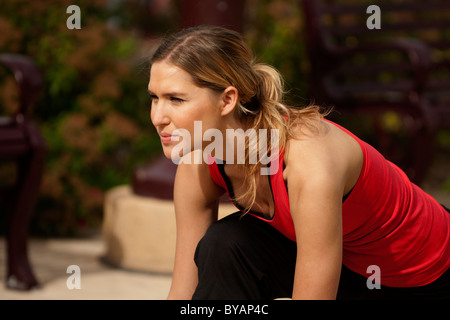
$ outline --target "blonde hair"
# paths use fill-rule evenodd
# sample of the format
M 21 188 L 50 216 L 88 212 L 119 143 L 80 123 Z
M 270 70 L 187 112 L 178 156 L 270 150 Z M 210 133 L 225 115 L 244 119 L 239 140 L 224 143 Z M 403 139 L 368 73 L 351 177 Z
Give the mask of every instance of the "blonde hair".
M 255 62 L 251 51 L 240 34 L 231 30 L 220 27 L 210 26 L 199 26 L 183 30 L 165 39 L 156 51 L 150 61 L 151 64 L 160 61 L 168 61 L 189 73 L 197 86 L 210 89 L 222 93 L 228 86 L 234 86 L 239 94 L 239 101 L 235 109 L 235 116 L 241 122 L 245 129 L 254 128 L 257 133 L 259 129 L 266 129 L 270 135 L 270 129 L 278 129 L 280 150 L 284 148 L 288 139 L 294 138 L 293 128 L 298 125 L 315 126 L 316 120 L 324 117 L 317 105 L 310 105 L 300 109 L 287 106 L 284 102 L 284 82 L 279 72 L 274 68 L 268 65 Z M 250 204 L 246 209 L 247 213 L 256 200 L 256 177 L 261 166 L 261 160 L 254 164 L 249 163 L 249 150 L 254 147 L 247 142 L 245 148 L 246 153 L 245 170 L 245 182 L 248 186 L 247 191 L 234 200 L 248 199 Z M 267 149 L 270 157 L 271 143 L 271 138 L 269 135 Z M 259 143 L 258 138 L 252 144 Z

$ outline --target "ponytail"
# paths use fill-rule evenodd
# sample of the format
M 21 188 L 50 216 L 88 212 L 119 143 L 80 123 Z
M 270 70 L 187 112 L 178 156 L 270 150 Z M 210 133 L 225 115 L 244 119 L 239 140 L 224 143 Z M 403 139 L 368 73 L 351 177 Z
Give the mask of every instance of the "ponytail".
M 298 126 L 306 126 L 311 129 L 317 129 L 317 119 L 322 119 L 325 115 L 317 105 L 311 105 L 301 109 L 297 109 L 287 106 L 284 102 L 284 81 L 280 73 L 274 67 L 264 64 L 254 64 L 253 70 L 257 79 L 257 87 L 253 96 L 249 104 L 242 105 L 242 114 L 246 115 L 245 120 L 247 128 L 253 128 L 257 131 L 260 129 L 278 129 L 278 150 L 284 150 L 287 140 L 296 136 L 293 129 Z M 245 179 L 248 184 L 247 191 L 236 199 L 240 203 L 244 198 L 251 203 L 245 210 L 246 214 L 253 205 L 256 199 L 256 176 L 260 171 L 262 165 L 260 161 L 255 164 L 251 164 L 247 161 L 243 164 L 247 167 L 245 171 Z M 264 157 L 269 157 L 270 159 L 277 158 L 279 154 L 272 154 L 273 149 L 271 132 L 268 131 L 267 144 L 267 153 Z M 258 141 L 252 145 L 246 144 L 246 160 L 247 160 L 251 150 L 257 150 L 262 141 Z

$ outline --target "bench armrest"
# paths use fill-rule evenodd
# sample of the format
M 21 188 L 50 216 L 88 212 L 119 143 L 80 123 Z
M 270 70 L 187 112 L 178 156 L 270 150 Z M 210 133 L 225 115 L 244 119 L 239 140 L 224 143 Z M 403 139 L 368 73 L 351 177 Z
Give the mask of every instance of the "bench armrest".
M 41 90 L 43 81 L 40 73 L 33 61 L 29 58 L 23 55 L 17 54 L 0 54 L 0 63 L 7 67 L 12 72 L 19 87 L 19 108 L 14 115 L 14 120 L 20 123 L 24 120 L 24 117 L 28 117 L 40 91 Z

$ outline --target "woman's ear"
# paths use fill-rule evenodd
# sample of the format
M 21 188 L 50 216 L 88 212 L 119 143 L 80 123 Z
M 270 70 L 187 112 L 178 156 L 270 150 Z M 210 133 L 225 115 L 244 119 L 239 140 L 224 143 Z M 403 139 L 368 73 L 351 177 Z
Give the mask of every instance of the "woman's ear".
M 230 86 L 226 88 L 222 94 L 222 102 L 221 115 L 224 116 L 230 114 L 235 108 L 238 102 L 239 96 L 238 91 L 235 87 L 231 86 Z

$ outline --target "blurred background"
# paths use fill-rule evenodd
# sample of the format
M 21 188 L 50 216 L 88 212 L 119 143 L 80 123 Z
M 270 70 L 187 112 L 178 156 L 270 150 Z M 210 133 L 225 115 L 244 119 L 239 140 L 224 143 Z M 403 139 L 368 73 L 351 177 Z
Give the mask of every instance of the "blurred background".
M 30 223 L 30 236 L 46 238 L 79 237 L 102 228 L 105 196 L 112 187 L 131 184 L 133 172 L 137 167 L 161 156 L 160 141 L 151 123 L 149 115 L 150 100 L 146 91 L 149 74 L 148 60 L 162 37 L 184 27 L 201 23 L 226 25 L 241 32 L 260 61 L 271 64 L 280 70 L 286 81 L 288 102 L 293 105 L 302 106 L 316 100 L 309 85 L 312 66 L 306 47 L 307 32 L 301 1 L 289 0 L 210 1 L 210 6 L 195 7 L 198 1 L 178 0 L 82 0 L 78 1 L 52 0 L 2 0 L 0 7 L 0 53 L 24 54 L 34 61 L 43 78 L 43 87 L 32 110 L 32 117 L 44 136 L 48 150 L 45 160 L 45 167 L 36 204 Z M 440 128 L 433 137 L 436 148 L 433 161 L 420 185 L 450 207 L 450 128 Z M 0 68 L 0 115 L 10 115 L 18 108 L 19 90 L 12 74 L 6 68 Z M 376 142 L 376 132 L 373 128 L 373 113 L 345 113 L 337 108 L 338 120 L 366 140 Z M 390 133 L 399 149 L 404 137 L 402 116 L 393 111 L 380 113 L 381 124 Z M 17 178 L 14 163 L 5 161 L 0 163 L 0 189 L 12 183 Z M 71 14 L 66 13 L 67 6 L 74 4 L 81 8 L 81 29 L 67 29 L 66 22 Z M 7 215 L 5 206 L 0 206 L 0 233 L 4 234 Z M 353 45 L 356 39 L 349 35 L 344 42 Z M 449 39 L 449 28 L 442 33 Z M 366 6 L 375 1 L 361 1 Z M 447 48 L 443 54 L 450 56 L 450 52 Z

